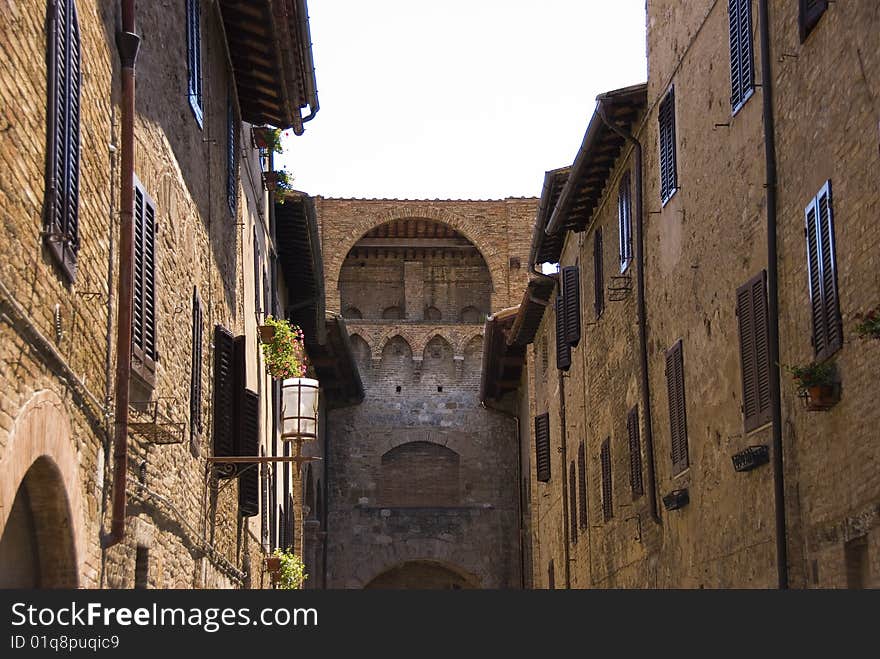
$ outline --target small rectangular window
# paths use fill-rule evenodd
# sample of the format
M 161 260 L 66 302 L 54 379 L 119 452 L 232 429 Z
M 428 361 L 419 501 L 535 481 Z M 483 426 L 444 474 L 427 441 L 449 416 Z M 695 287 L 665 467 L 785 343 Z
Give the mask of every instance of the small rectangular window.
M 536 451 L 536 479 L 541 482 L 549 482 L 551 475 L 551 455 L 549 414 L 545 413 L 535 417 L 534 422 L 535 441 Z
M 604 521 L 608 521 L 613 518 L 612 467 L 610 445 L 610 438 L 606 438 L 601 447 L 600 459 L 601 465 L 601 470 L 602 504 Z
M 136 180 L 134 194 L 134 264 L 132 324 L 132 370 L 149 386 L 155 386 L 156 361 L 158 361 L 157 340 L 157 316 L 156 283 L 157 260 L 156 247 L 156 210 L 155 203 L 146 192 L 140 182 Z
M 134 589 L 148 589 L 149 565 L 149 549 L 139 544 L 136 548 L 135 579 Z
M 187 90 L 190 106 L 200 127 L 203 126 L 202 63 L 201 58 L 201 40 L 200 7 L 199 0 L 186 0 L 187 53 L 188 83 Z
M 689 465 L 686 410 L 683 368 L 683 354 L 682 341 L 678 340 L 666 353 L 666 373 L 671 439 L 671 456 L 674 474 L 682 473 Z
M 594 265 L 594 305 L 595 315 L 597 319 L 601 316 L 605 308 L 604 283 L 604 256 L 603 239 L 601 227 L 595 229 L 593 249 Z
M 751 0 L 728 0 L 729 18 L 729 32 L 731 79 L 731 106 L 734 114 L 741 108 L 752 94 L 754 89 L 753 43 L 752 34 Z
M 762 271 L 748 282 L 737 289 L 736 315 L 738 320 L 739 332 L 743 397 L 742 405 L 745 431 L 749 432 L 769 422 L 771 414 L 770 386 L 769 334 L 766 286 L 766 273 Z
M 799 32 L 801 44 L 803 43 L 816 25 L 828 7 L 828 0 L 799 0 Z
M 816 359 L 820 361 L 827 359 L 842 347 L 843 339 L 839 302 L 831 188 L 831 183 L 829 179 L 805 209 L 808 276 L 812 322 L 812 341 Z
M 626 271 L 633 257 L 632 219 L 630 177 L 628 171 L 622 178 L 619 185 L 618 206 L 619 240 L 619 250 L 620 272 L 622 273 Z
M 658 112 L 659 129 L 660 165 L 660 185 L 661 201 L 664 205 L 674 194 L 678 188 L 676 154 L 675 102 L 674 89 L 672 87 L 661 103 Z

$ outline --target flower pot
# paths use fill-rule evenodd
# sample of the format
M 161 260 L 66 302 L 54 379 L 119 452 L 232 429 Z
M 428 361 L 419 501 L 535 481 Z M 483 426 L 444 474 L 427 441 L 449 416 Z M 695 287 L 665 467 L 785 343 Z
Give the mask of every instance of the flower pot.
M 264 149 L 269 149 L 273 141 L 272 138 L 272 129 L 265 127 L 253 126 L 251 130 L 253 144 L 255 148 Z
M 839 385 L 834 384 L 828 385 L 817 385 L 806 388 L 806 397 L 807 409 L 813 411 L 822 411 L 832 408 L 840 399 L 840 392 Z
M 281 558 L 278 556 L 266 556 L 265 561 L 266 567 L 269 572 L 279 572 L 281 565 Z
M 271 343 L 275 336 L 276 327 L 269 325 L 259 325 L 258 328 L 260 339 L 262 343 Z

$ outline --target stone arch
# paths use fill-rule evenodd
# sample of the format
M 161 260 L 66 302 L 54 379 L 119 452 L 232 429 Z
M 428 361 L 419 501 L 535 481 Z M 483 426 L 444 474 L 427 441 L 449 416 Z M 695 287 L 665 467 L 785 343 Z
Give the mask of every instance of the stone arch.
M 367 340 L 360 334 L 356 332 L 350 335 L 349 339 L 352 347 L 352 351 L 359 366 L 363 369 L 367 369 L 371 367 L 373 357 L 372 350 Z
M 435 306 L 426 306 L 424 313 L 424 319 L 427 320 L 439 321 L 442 320 L 442 312 Z
M 0 511 L 0 527 L 4 535 L 16 503 L 29 506 L 32 515 L 36 552 L 35 559 L 40 567 L 40 587 L 78 587 L 84 559 L 85 535 L 83 496 L 80 488 L 79 459 L 71 436 L 69 420 L 63 402 L 54 392 L 45 390 L 35 393 L 17 415 L 0 463 Z
M 345 319 L 350 320 L 358 320 L 363 318 L 363 314 L 361 310 L 357 307 L 353 305 L 348 305 L 342 314 Z
M 438 332 L 428 341 L 423 350 L 422 364 L 423 382 L 427 385 L 442 385 L 454 379 L 455 375 L 455 364 L 453 343 L 444 336 Z
M 338 282 L 344 260 L 357 242 L 371 230 L 383 224 L 397 220 L 414 219 L 425 219 L 445 223 L 460 233 L 474 245 L 485 261 L 489 273 L 492 295 L 492 309 L 497 307 L 495 296 L 502 290 L 504 274 L 506 270 L 506 252 L 498 245 L 493 245 L 491 241 L 477 238 L 471 221 L 457 214 L 430 206 L 420 207 L 402 205 L 388 213 L 368 215 L 353 224 L 352 228 L 337 240 L 338 249 L 325 251 L 325 281 Z M 340 306 L 339 290 L 337 286 L 327 290 L 327 308 L 331 311 L 338 311 Z
M 455 347 L 456 349 L 456 354 L 461 355 L 465 355 L 468 347 L 471 343 L 478 339 L 482 342 L 483 338 L 483 334 L 480 330 L 479 332 L 463 335 Z
M 413 348 L 414 354 L 423 357 L 427 346 L 434 338 L 438 336 L 446 341 L 451 347 L 455 348 L 455 342 L 452 336 L 446 328 L 438 327 L 434 327 L 416 338 L 413 343 Z
M 382 309 L 381 318 L 384 320 L 401 320 L 404 316 L 404 312 L 401 306 L 393 305 Z
M 418 341 L 410 332 L 402 328 L 392 328 L 380 336 L 373 349 L 374 359 L 379 360 L 388 342 L 398 336 L 402 338 L 411 348 L 413 355 L 422 355 L 418 350 Z
M 414 368 L 413 355 L 411 344 L 405 337 L 398 333 L 385 341 L 380 352 L 380 377 L 391 376 L 398 381 L 405 382 L 411 380 Z
M 397 590 L 414 589 L 475 589 L 480 588 L 480 580 L 478 576 L 449 561 L 422 558 L 401 561 L 383 568 L 365 583 L 364 589 L 393 589 Z
M 469 305 L 460 310 L 458 321 L 465 323 L 475 323 L 480 322 L 484 313 L 475 306 Z

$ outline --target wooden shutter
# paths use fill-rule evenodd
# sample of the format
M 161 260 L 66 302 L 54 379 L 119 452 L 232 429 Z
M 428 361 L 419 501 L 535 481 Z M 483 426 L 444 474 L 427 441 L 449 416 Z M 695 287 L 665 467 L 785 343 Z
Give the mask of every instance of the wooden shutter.
M 552 558 L 548 565 L 548 589 L 555 589 L 555 573 L 554 562 Z
M 596 228 L 594 235 L 594 241 L 593 245 L 594 249 L 594 306 L 596 318 L 599 318 L 603 312 L 605 304 L 604 292 L 603 241 L 601 228 Z
M 602 497 L 603 517 L 606 522 L 613 517 L 612 482 L 612 468 L 610 446 L 610 438 L 606 438 L 601 447 L 600 460 L 601 464 L 602 486 Z
M 579 494 L 579 523 L 581 528 L 586 529 L 588 520 L 587 513 L 587 492 L 586 469 L 585 446 L 581 440 L 578 451 L 578 472 Z
M 558 295 L 555 302 L 556 356 L 556 365 L 559 370 L 568 371 L 571 365 L 571 347 L 567 340 L 566 324 L 565 319 L 564 298 Z
M 264 310 L 261 304 L 261 247 L 256 225 L 253 228 L 253 261 L 254 283 L 254 295 L 255 313 L 261 314 Z
M 752 37 L 751 0 L 728 0 L 729 12 L 729 33 L 731 77 L 731 105 L 735 113 L 747 99 L 754 87 L 753 46 Z
M 238 125 L 236 121 L 235 112 L 231 90 L 229 90 L 227 100 L 227 200 L 230 211 L 235 215 L 237 207 L 237 170 L 238 162 L 237 153 Z
M 837 274 L 831 191 L 831 184 L 828 180 L 819 193 L 805 210 L 808 272 L 813 333 L 812 341 L 817 361 L 825 360 L 842 347 L 842 332 L 837 283 Z
M 240 392 L 238 434 L 238 455 L 244 457 L 255 456 L 259 455 L 259 395 L 251 390 L 242 388 Z M 259 512 L 259 463 L 240 463 L 239 468 L 239 512 L 242 517 L 256 516 Z
M 287 527 L 286 520 L 286 512 L 283 505 L 278 505 L 278 525 L 277 534 L 278 542 L 277 547 L 283 550 L 290 546 L 287 541 L 286 534 Z
M 642 473 L 642 462 L 640 440 L 640 432 L 638 406 L 634 406 L 628 413 L 627 418 L 627 432 L 629 448 L 630 466 L 630 481 L 633 500 L 643 495 L 644 491 Z
M 190 420 L 191 440 L 194 446 L 196 438 L 202 434 L 202 369 L 203 317 L 203 308 L 197 287 L 193 287 L 192 331 L 192 350 L 190 394 Z
M 828 0 L 799 0 L 799 25 L 800 41 L 803 43 L 809 34 L 818 22 L 825 11 L 828 7 Z
M 771 412 L 770 391 L 769 332 L 766 287 L 766 272 L 762 271 L 748 282 L 737 289 L 737 300 L 736 313 L 738 318 L 743 392 L 743 408 L 745 431 L 748 432 L 770 421 Z
M 234 409 L 236 401 L 235 376 L 235 342 L 231 333 L 220 325 L 216 325 L 214 333 L 214 386 L 213 409 L 213 456 L 222 457 L 234 456 L 236 452 L 236 430 Z M 235 467 L 231 464 L 220 465 L 216 473 L 226 478 L 235 474 Z
M 678 340 L 666 353 L 666 372 L 671 434 L 671 456 L 674 474 L 679 473 L 688 467 L 689 463 L 688 456 L 687 429 L 684 383 L 682 341 Z
M 632 230 L 631 194 L 630 183 L 630 177 L 629 172 L 626 172 L 621 179 L 619 187 L 618 206 L 619 240 L 619 251 L 620 271 L 623 272 L 627 269 L 633 255 Z
M 661 103 L 658 114 L 660 150 L 661 200 L 664 204 L 673 195 L 677 188 L 677 175 L 675 133 L 675 117 L 674 88 L 672 88 Z
M 200 126 L 203 122 L 202 72 L 201 53 L 200 5 L 199 0 L 186 0 L 187 40 L 188 93 L 190 105 Z
M 155 373 L 158 356 L 156 337 L 156 217 L 155 204 L 137 180 L 134 191 L 134 266 L 132 332 L 132 369 L 150 386 L 155 386 Z
M 535 435 L 536 457 L 536 479 L 541 482 L 549 482 L 551 475 L 551 462 L 550 431 L 549 414 L 545 413 L 534 418 Z
M 577 346 L 581 337 L 580 309 L 579 268 L 575 266 L 567 266 L 562 269 L 562 280 L 564 316 L 565 320 L 565 332 L 566 342 L 573 347 Z
M 75 282 L 79 244 L 78 213 L 80 150 L 81 44 L 75 0 L 55 0 L 50 7 L 48 26 L 48 54 L 47 89 L 48 93 L 46 195 L 44 215 L 44 232 L 46 245 L 67 279 Z
M 576 469 L 575 462 L 571 460 L 569 472 L 569 509 L 570 531 L 571 542 L 577 542 L 578 524 L 578 511 L 577 490 Z

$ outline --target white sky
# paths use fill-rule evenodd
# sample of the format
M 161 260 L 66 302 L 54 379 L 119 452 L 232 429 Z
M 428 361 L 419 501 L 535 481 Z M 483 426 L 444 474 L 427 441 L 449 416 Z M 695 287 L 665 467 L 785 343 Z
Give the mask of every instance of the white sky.
M 285 152 L 279 162 L 294 175 L 293 187 L 311 194 L 338 197 L 486 199 L 510 196 L 539 196 L 545 170 L 570 165 L 580 144 L 599 93 L 646 80 L 644 0 L 308 0 L 320 109 L 302 137 L 283 137 Z

